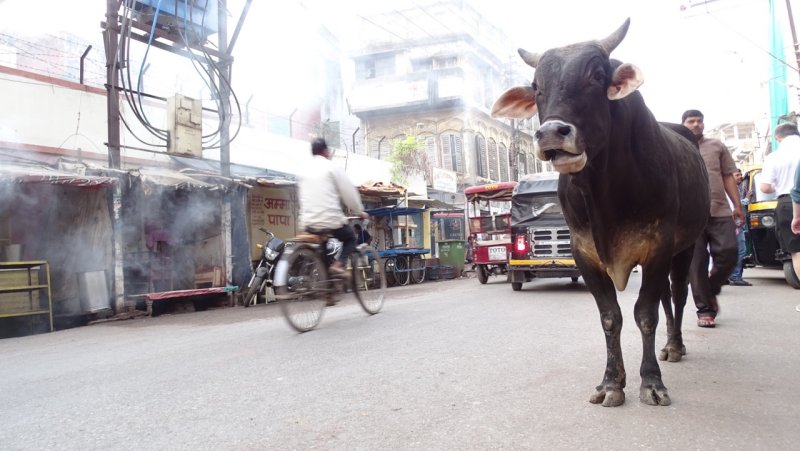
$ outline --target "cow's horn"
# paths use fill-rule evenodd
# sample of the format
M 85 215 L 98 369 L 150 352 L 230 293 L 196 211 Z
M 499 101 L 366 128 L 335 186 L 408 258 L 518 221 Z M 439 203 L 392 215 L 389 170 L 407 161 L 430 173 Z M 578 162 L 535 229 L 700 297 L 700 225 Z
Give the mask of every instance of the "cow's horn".
M 617 30 L 603 40 L 598 41 L 601 47 L 609 54 L 617 47 L 624 38 L 627 32 L 628 28 L 630 24 L 630 18 L 628 18 Z
M 538 54 L 529 52 L 519 47 L 518 52 L 522 58 L 524 62 L 534 68 L 537 66 L 539 59 L 540 55 Z

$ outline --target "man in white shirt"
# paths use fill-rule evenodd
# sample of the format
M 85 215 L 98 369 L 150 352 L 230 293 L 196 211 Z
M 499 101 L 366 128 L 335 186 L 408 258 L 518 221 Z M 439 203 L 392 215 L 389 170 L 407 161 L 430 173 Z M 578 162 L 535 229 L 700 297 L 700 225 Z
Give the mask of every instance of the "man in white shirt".
M 775 151 L 766 156 L 763 166 L 759 185 L 759 189 L 764 193 L 780 196 L 789 193 L 793 185 L 795 169 L 800 161 L 800 134 L 796 125 L 792 123 L 784 123 L 776 127 L 774 134 L 779 146 Z
M 347 207 L 352 215 L 365 219 L 369 216 L 364 211 L 359 193 L 342 169 L 331 162 L 332 153 L 323 138 L 317 138 L 312 143 L 312 159 L 305 169 L 299 180 L 300 215 L 299 220 L 301 229 L 311 233 L 328 233 L 343 243 L 339 257 L 330 268 L 331 275 L 341 276 L 345 273 L 344 269 L 347 261 L 355 248 L 356 238 L 353 229 L 348 223 L 341 206 Z
M 790 194 L 795 182 L 795 172 L 800 162 L 800 133 L 796 124 L 792 123 L 784 123 L 775 128 L 774 135 L 779 144 L 778 148 L 767 156 L 763 165 L 761 182 L 759 188 L 762 192 L 777 194 L 778 201 L 775 212 L 775 229 L 781 249 L 791 255 L 794 267 L 798 267 L 800 263 L 800 237 L 792 232 L 791 227 L 793 212 L 792 200 Z

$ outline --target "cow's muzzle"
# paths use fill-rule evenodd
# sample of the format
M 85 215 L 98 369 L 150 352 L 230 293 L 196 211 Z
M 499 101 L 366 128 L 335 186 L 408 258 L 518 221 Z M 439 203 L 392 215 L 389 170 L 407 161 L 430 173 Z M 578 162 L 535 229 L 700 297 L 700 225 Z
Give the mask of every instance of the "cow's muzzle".
M 541 160 L 551 162 L 555 170 L 561 173 L 573 173 L 582 170 L 586 162 L 586 154 L 577 144 L 577 130 L 573 125 L 559 120 L 549 120 L 542 124 L 540 128 L 534 133 L 535 143 L 535 155 Z

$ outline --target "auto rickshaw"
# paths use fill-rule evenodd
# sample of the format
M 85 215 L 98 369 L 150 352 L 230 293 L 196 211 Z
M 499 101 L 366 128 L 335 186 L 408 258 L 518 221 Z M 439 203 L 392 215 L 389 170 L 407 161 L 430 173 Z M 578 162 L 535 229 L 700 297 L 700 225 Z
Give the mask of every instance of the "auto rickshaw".
M 570 277 L 573 282 L 577 282 L 581 274 L 574 260 L 571 250 L 571 236 L 557 194 L 558 174 L 530 174 L 523 177 L 518 183 L 512 195 L 511 224 L 512 234 L 512 249 L 510 254 L 508 270 L 513 291 L 519 291 L 524 283 L 536 278 Z
M 489 276 L 506 274 L 507 266 L 507 259 L 511 249 L 511 215 L 509 211 L 512 193 L 517 183 L 512 181 L 469 187 L 465 189 L 465 195 L 469 208 L 469 230 L 470 234 L 472 262 L 475 267 L 479 282 L 483 285 L 487 283 Z
M 744 204 L 746 204 L 746 240 L 748 251 L 745 262 L 749 266 L 759 266 L 767 268 L 783 269 L 785 279 L 789 285 L 796 289 L 800 289 L 800 281 L 794 271 L 790 254 L 781 248 L 775 228 L 776 223 L 775 212 L 777 201 L 774 197 L 761 192 L 758 188 L 761 166 L 756 166 L 744 174 L 742 183 L 746 183 L 748 188 Z

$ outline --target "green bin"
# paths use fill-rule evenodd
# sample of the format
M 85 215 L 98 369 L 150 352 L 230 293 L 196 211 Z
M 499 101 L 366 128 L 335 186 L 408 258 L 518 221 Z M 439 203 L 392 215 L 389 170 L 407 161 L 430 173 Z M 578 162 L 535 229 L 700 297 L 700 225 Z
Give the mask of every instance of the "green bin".
M 465 242 L 462 240 L 443 240 L 438 241 L 439 259 L 440 264 L 452 266 L 457 278 L 461 275 L 463 271 L 465 263 Z

